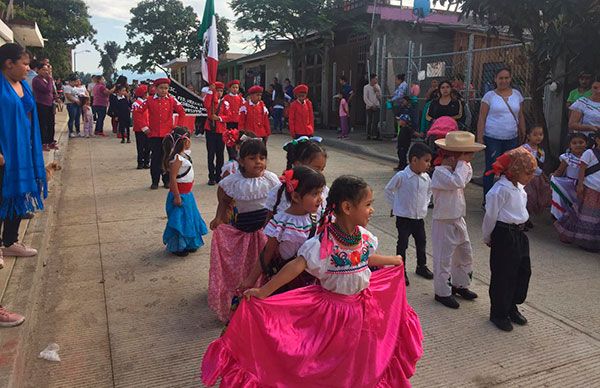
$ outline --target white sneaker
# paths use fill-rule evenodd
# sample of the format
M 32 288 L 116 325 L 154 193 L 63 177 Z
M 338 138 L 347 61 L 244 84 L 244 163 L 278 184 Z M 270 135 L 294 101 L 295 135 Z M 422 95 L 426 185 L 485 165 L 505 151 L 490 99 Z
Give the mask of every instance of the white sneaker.
M 82 138 L 85 136 L 83 133 L 79 133 L 78 135 L 81 139 Z
M 76 133 L 73 132 L 69 134 L 69 138 L 75 138 L 76 137 Z
M 2 248 L 3 254 L 4 256 L 25 257 L 29 257 L 37 255 L 37 250 L 33 248 L 25 246 L 24 244 L 17 242 L 7 248 Z

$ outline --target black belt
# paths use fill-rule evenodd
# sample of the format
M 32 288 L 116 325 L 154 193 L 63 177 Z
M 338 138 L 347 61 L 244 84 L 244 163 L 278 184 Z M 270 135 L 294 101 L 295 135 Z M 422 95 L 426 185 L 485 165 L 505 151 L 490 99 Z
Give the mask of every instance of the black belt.
M 524 231 L 525 229 L 525 223 L 521 224 L 509 224 L 501 221 L 497 221 L 496 226 L 511 230 Z

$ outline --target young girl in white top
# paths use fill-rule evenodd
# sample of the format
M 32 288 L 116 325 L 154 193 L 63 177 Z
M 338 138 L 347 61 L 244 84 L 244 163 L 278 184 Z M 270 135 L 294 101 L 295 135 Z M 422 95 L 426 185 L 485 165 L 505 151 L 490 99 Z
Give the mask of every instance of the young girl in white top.
M 286 170 L 280 178 L 282 184 L 280 188 L 278 198 L 285 197 L 291 204 L 287 210 L 275 214 L 268 223 L 264 231 L 268 239 L 267 243 L 254 270 L 239 288 L 246 289 L 254 286 L 262 272 L 267 280 L 274 276 L 285 264 L 295 258 L 300 247 L 305 241 L 316 233 L 316 219 L 314 215 L 322 205 L 322 192 L 325 185 L 325 179 L 322 174 L 304 166 L 297 166 L 290 170 Z M 315 278 L 304 271 L 303 273 L 282 288 L 278 292 L 283 292 L 315 283 Z
M 239 164 L 237 160 L 237 156 L 239 153 L 240 148 L 243 141 L 248 139 L 257 137 L 253 132 L 244 130 L 232 129 L 233 130 L 228 130 L 222 134 L 224 144 L 225 144 L 228 149 L 234 149 L 235 151 L 236 158 L 231 159 L 224 164 L 221 170 L 221 179 L 222 179 L 229 175 L 236 173 L 239 169 Z
M 587 146 L 587 136 L 582 133 L 573 133 L 570 137 L 568 151 L 560 156 L 560 164 L 556 171 L 551 175 L 552 202 L 551 207 L 551 213 L 557 221 L 561 219 L 563 215 L 571 209 L 577 198 L 576 191 L 576 186 L 579 173 L 580 159 Z
M 530 214 L 539 214 L 550 206 L 551 198 L 551 191 L 548 179 L 542 170 L 545 159 L 545 153 L 541 146 L 544 136 L 543 125 L 534 125 L 528 129 L 526 136 L 527 142 L 522 146 L 533 155 L 537 162 L 537 167 L 535 171 L 534 178 L 524 187 L 528 195 L 528 200 L 527 209 Z M 533 226 L 530 220 L 527 224 L 529 228 Z
M 267 148 L 261 139 L 246 139 L 241 145 L 238 159 L 239 171 L 226 177 L 219 182 L 218 197 L 219 202 L 216 215 L 209 225 L 213 233 L 211 244 L 208 298 L 209 306 L 223 323 L 229 320 L 231 302 L 237 288 L 255 266 L 267 240 L 263 232 L 268 213 L 265 204 L 269 191 L 279 184 L 279 179 L 276 174 L 266 170 L 267 164 Z M 238 212 L 230 224 L 230 210 L 234 201 Z
M 298 252 L 298 256 L 287 264 L 264 287 L 247 290 L 245 296 L 224 334 L 209 346 L 203 358 L 202 379 L 207 386 L 212 386 L 221 378 L 220 387 L 374 387 L 378 386 L 401 387 L 410 386 L 409 380 L 422 353 L 422 333 L 417 316 L 407 303 L 401 256 L 377 256 L 378 239 L 365 229 L 373 212 L 373 194 L 371 189 L 360 177 L 342 176 L 334 181 L 329 194 L 326 215 L 317 235 L 304 243 Z M 304 287 L 268 297 L 306 270 L 320 280 L 320 285 Z M 368 266 L 394 265 L 372 273 Z M 328 223 L 335 212 L 336 223 Z
M 459 304 L 453 295 L 458 293 L 463 299 L 470 300 L 476 299 L 478 295 L 468 289 L 471 281 L 473 256 L 471 244 L 465 220 L 466 208 L 464 189 L 472 177 L 473 171 L 470 163 L 474 156 L 474 152 L 483 150 L 485 146 L 475 142 L 474 134 L 464 131 L 453 131 L 446 134 L 445 139 L 439 139 L 434 142 L 440 149 L 437 160 L 441 160 L 441 164 L 435 168 L 431 181 L 431 186 L 434 202 L 432 226 L 432 239 L 435 300 L 450 308 L 459 308 Z
M 577 186 L 576 189 L 578 201 L 574 208 L 554 224 L 558 231 L 561 241 L 568 243 L 573 243 L 586 250 L 594 252 L 600 251 L 600 136 L 595 136 L 595 143 L 594 148 L 586 150 L 581 157 Z
M 307 166 L 322 174 L 327 164 L 327 153 L 324 148 L 320 145 L 321 138 L 310 138 L 306 136 L 302 136 L 285 144 L 283 148 L 286 152 L 286 157 L 287 161 L 286 170 L 292 169 L 295 166 L 302 165 Z M 279 185 L 269 193 L 266 205 L 269 210 L 273 214 L 285 211 L 291 205 L 285 196 L 280 196 L 278 201 L 278 196 L 280 187 Z M 325 186 L 322 193 L 323 202 L 321 207 L 317 213 L 317 219 L 322 216 L 326 203 L 326 199 L 328 194 L 329 188 Z
M 169 192 L 166 202 L 166 209 L 168 220 L 163 236 L 163 242 L 166 246 L 168 251 L 179 256 L 187 256 L 190 252 L 194 252 L 204 244 L 202 236 L 207 234 L 207 229 L 198 209 L 192 190 L 194 179 L 194 173 L 190 148 L 191 144 L 189 131 L 183 127 L 175 127 L 163 142 L 163 169 L 170 172 Z
M 524 232 L 526 222 L 529 218 L 527 207 L 528 199 L 524 187 L 534 178 L 537 162 L 531 153 L 521 147 L 510 151 L 498 157 L 488 174 L 502 175 L 486 196 L 486 212 L 484 217 L 482 229 L 484 242 L 491 248 L 490 255 L 491 278 L 489 292 L 491 302 L 490 319 L 500 330 L 509 331 L 513 329 L 511 321 L 519 325 L 525 325 L 528 321 L 518 310 L 517 305 L 524 303 L 527 295 L 531 269 L 528 238 Z

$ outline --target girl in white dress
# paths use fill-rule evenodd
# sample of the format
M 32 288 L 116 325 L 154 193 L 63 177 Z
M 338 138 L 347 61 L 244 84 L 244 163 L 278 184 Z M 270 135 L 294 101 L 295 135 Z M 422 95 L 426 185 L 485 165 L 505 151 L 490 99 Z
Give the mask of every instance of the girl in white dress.
M 587 146 L 587 138 L 585 134 L 581 133 L 573 133 L 570 137 L 569 146 L 569 150 L 560 156 L 560 164 L 556 171 L 551 175 L 552 202 L 551 207 L 551 214 L 558 220 L 569 210 L 572 208 L 573 204 L 576 200 L 576 187 L 578 176 L 580 163 L 580 159 Z

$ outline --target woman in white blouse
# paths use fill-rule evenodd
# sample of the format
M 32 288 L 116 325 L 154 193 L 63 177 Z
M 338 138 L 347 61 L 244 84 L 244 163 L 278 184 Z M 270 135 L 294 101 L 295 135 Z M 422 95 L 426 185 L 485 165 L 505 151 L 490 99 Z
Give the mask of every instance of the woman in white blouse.
M 589 97 L 582 97 L 575 101 L 569 108 L 571 112 L 569 119 L 569 128 L 570 132 L 579 132 L 584 134 L 589 137 L 591 134 L 600 133 L 600 76 L 597 75 L 592 85 L 592 95 Z
M 497 157 L 508 151 L 517 147 L 520 143 L 520 139 L 524 139 L 526 130 L 523 106 L 524 99 L 520 92 L 511 86 L 512 77 L 510 68 L 502 67 L 495 73 L 495 89 L 486 93 L 482 100 L 477 128 L 477 141 L 486 145 L 485 154 L 485 171 L 489 171 Z M 483 176 L 484 197 L 491 188 L 494 182 L 493 176 Z

